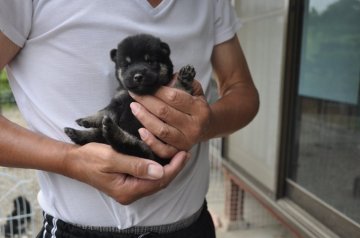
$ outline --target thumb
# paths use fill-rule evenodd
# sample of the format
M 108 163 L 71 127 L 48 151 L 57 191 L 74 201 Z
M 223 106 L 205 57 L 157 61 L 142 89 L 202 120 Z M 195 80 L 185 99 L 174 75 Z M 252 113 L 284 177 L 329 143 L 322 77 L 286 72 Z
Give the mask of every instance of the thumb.
M 138 178 L 145 179 L 156 180 L 162 178 L 164 174 L 164 168 L 159 164 L 154 161 L 142 158 L 132 156 L 124 155 L 123 154 L 118 158 L 120 159 L 116 159 L 117 162 L 113 169 L 113 172 L 118 173 L 123 173 L 131 175 Z

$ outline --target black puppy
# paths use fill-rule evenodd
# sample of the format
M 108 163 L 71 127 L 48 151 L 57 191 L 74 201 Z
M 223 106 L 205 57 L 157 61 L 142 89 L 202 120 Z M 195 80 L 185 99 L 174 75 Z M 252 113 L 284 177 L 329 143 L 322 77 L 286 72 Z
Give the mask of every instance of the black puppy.
M 23 196 L 17 196 L 13 201 L 13 209 L 11 213 L 12 214 L 7 217 L 7 221 L 4 226 L 4 230 L 5 236 L 7 238 L 13 237 L 13 235 L 18 235 L 25 234 L 26 229 L 29 225 L 31 221 L 31 215 L 32 215 L 30 202 Z
M 128 90 L 139 95 L 153 94 L 161 85 L 167 85 L 171 80 L 173 76 L 173 65 L 170 58 L 170 49 L 168 44 L 153 36 L 144 34 L 127 37 L 119 43 L 118 48 L 111 50 L 110 55 L 112 60 L 115 64 L 115 72 L 119 85 L 115 95 L 108 106 L 91 116 L 76 120 L 77 124 L 83 127 L 92 129 L 86 130 L 76 130 L 72 128 L 65 128 L 64 131 L 71 139 L 74 142 L 81 145 L 91 142 L 97 142 L 110 144 L 116 151 L 135 156 L 152 159 L 163 165 L 169 162 L 167 160 L 161 159 L 154 154 L 151 150 L 140 138 L 138 131 L 139 128 L 143 127 L 131 112 L 130 103 L 134 101 L 130 96 Z M 192 85 L 196 72 L 192 66 L 188 65 L 180 69 L 175 87 L 182 89 L 192 94 Z

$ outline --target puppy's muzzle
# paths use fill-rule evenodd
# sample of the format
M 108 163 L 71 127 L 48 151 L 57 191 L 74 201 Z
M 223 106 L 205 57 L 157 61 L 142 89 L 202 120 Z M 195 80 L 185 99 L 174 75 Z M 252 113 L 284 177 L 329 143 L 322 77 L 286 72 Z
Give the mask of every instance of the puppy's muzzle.
M 142 83 L 144 79 L 144 75 L 141 73 L 136 73 L 133 77 L 133 81 L 136 83 Z

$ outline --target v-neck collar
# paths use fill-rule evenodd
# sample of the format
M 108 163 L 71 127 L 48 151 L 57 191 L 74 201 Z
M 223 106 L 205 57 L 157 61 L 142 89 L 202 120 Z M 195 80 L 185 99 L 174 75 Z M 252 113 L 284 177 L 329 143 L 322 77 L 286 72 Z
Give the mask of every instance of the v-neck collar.
M 162 0 L 158 5 L 154 7 L 146 0 L 134 0 L 149 14 L 155 16 L 159 14 L 172 3 L 173 0 Z
M 154 6 L 151 4 L 151 2 L 153 0 L 147 0 L 150 4 L 151 6 L 155 7 L 154 8 L 161 4 L 162 0 L 158 0 L 158 3 Z

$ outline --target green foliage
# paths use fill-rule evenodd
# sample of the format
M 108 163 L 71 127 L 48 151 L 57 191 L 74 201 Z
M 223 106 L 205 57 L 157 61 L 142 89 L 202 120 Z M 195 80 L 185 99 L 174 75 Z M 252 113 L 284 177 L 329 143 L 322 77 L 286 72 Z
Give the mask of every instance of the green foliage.
M 13 104 L 15 101 L 11 91 L 7 77 L 6 73 L 3 69 L 3 71 L 0 71 L 0 104 L 4 105 L 9 104 Z
M 0 71 L 0 82 L 2 82 L 6 80 L 7 80 L 6 72 L 3 70 L 4 71 Z

